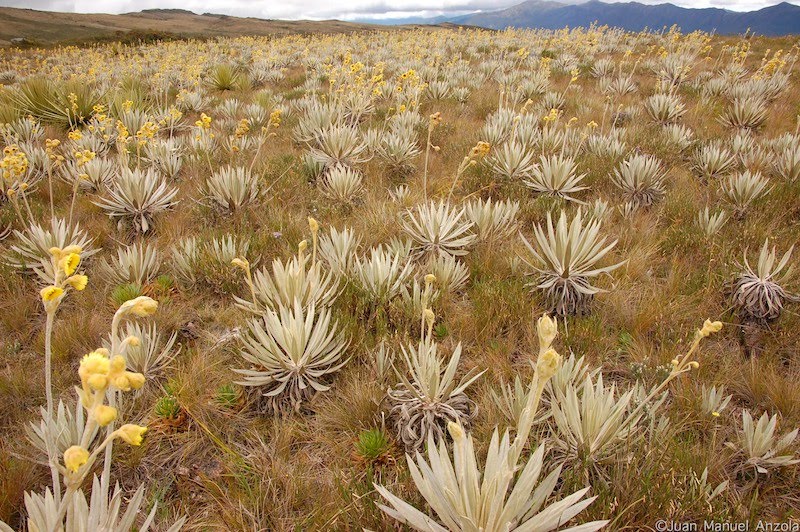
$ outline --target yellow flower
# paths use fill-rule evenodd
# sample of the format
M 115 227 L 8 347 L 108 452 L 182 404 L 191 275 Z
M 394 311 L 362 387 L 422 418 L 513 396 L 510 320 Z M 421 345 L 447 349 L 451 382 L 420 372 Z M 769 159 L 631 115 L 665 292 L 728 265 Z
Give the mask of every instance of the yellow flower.
M 42 289 L 40 292 L 41 297 L 44 302 L 49 302 L 55 300 L 63 294 L 63 289 L 59 287 L 55 286 L 49 286 Z
M 88 281 L 88 277 L 85 275 L 74 275 L 65 280 L 67 284 L 68 284 L 76 290 L 81 291 L 87 287 Z
M 81 446 L 75 445 L 67 449 L 64 453 L 64 463 L 67 470 L 74 473 L 88 461 L 89 456 L 89 452 Z
M 721 414 L 717 411 L 715 411 L 710 414 L 714 417 L 719 417 L 720 415 Z
M 137 390 L 141 388 L 145 382 L 145 378 L 143 374 L 131 372 L 127 372 L 126 375 L 131 389 Z
M 101 390 L 107 388 L 108 376 L 110 369 L 110 361 L 105 350 L 98 349 L 84 356 L 81 361 L 79 368 L 79 374 L 84 384 L 94 390 Z
M 432 274 L 427 274 L 424 279 L 426 284 L 434 284 L 436 281 L 437 280 L 435 275 L 431 273 Z
M 130 445 L 137 446 L 141 445 L 144 433 L 147 431 L 147 427 L 140 426 L 132 424 L 126 424 L 121 427 L 116 431 L 115 431 L 118 437 Z
M 308 217 L 308 221 L 310 229 L 313 233 L 316 233 L 319 229 L 319 223 L 312 217 Z
M 99 426 L 104 427 L 108 425 L 112 422 L 117 418 L 117 409 L 113 407 L 106 405 L 98 405 L 94 410 L 94 416 Z
M 71 276 L 76 270 L 80 263 L 80 256 L 76 253 L 70 253 L 60 259 L 59 265 L 64 272 L 67 276 Z
M 158 302 L 147 296 L 140 296 L 132 300 L 126 301 L 119 309 L 124 313 L 130 313 L 140 317 L 143 317 L 151 315 L 156 312 L 158 306 Z

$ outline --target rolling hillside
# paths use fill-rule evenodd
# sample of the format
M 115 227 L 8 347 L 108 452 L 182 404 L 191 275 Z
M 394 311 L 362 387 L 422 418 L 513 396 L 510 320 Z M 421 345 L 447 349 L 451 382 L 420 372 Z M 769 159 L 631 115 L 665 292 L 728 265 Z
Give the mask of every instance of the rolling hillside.
M 102 14 L 61 13 L 0 7 L 0 45 L 8 45 L 12 39 L 22 38 L 39 44 L 50 44 L 58 42 L 77 42 L 98 39 L 121 39 L 133 32 L 137 34 L 153 33 L 186 37 L 202 37 L 299 33 L 340 33 L 381 28 L 381 26 L 335 20 L 327 21 L 288 21 L 233 17 L 225 15 L 207 14 L 198 15 L 184 10 L 151 10 L 117 15 Z

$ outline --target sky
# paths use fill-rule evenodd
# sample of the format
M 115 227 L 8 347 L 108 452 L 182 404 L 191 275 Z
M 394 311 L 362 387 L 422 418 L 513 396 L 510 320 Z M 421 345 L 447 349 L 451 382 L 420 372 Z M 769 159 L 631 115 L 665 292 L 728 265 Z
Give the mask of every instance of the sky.
M 393 18 L 423 16 L 458 15 L 470 12 L 499 9 L 519 3 L 523 0 L 278 0 L 60 0 L 0 0 L 0 6 L 19 7 L 51 11 L 89 13 L 123 13 L 158 8 L 180 8 L 199 13 L 212 13 L 262 18 L 285 19 L 323 19 L 336 18 L 345 20 Z M 749 11 L 776 4 L 781 0 L 671 0 L 671 3 L 687 7 L 715 7 L 741 11 Z M 668 0 L 637 0 L 647 4 L 663 3 Z M 579 3 L 580 0 L 554 0 L 566 3 Z

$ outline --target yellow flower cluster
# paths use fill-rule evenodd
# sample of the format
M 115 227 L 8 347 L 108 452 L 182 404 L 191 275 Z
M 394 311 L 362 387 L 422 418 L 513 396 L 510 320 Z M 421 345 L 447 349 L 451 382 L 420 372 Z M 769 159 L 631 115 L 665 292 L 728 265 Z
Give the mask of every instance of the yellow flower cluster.
M 195 125 L 202 130 L 209 130 L 211 126 L 212 118 L 202 112 L 200 119 L 195 122 Z
M 86 149 L 82 150 L 74 151 L 73 155 L 75 159 L 78 168 L 82 167 L 89 162 L 94 159 L 96 155 L 93 151 Z
M 491 149 L 491 145 L 487 142 L 483 141 L 479 141 L 470 151 L 469 159 L 481 159 L 485 157 L 489 154 Z
M 442 121 L 442 117 L 441 112 L 435 112 L 429 116 L 429 122 L 428 131 L 430 132 L 440 125 Z
M 47 312 L 55 312 L 64 296 L 67 289 L 71 288 L 80 292 L 87 286 L 88 280 L 87 275 L 75 274 L 81 262 L 81 248 L 77 246 L 69 246 L 63 249 L 54 247 L 49 250 L 54 273 L 53 284 L 40 290 L 40 296 Z
M 122 122 L 118 120 L 116 124 L 117 138 L 117 142 L 124 145 L 128 141 L 130 134 L 126 126 Z
M 4 180 L 10 186 L 25 176 L 29 167 L 29 163 L 26 154 L 20 150 L 17 145 L 5 146 L 3 153 L 4 157 L 0 162 L 0 171 Z
M 104 348 L 97 349 L 85 355 L 80 362 L 78 373 L 82 386 L 77 389 L 81 404 L 88 414 L 87 424 L 81 444 L 72 446 L 63 453 L 63 471 L 66 486 L 73 489 L 79 487 L 99 453 L 118 438 L 133 446 L 141 445 L 147 427 L 127 423 L 111 433 L 92 451 L 88 449 L 86 434 L 91 434 L 96 427 L 107 427 L 115 421 L 119 414 L 117 408 L 106 403 L 108 389 L 125 392 L 141 388 L 145 381 L 143 374 L 127 370 L 124 354 L 127 347 L 139 345 L 140 340 L 133 335 L 120 342 L 116 339 L 119 321 L 127 316 L 149 316 L 157 310 L 158 302 L 148 297 L 142 296 L 126 302 L 116 312 L 112 325 L 112 349 L 119 352 L 113 353 Z M 67 269 L 77 267 L 76 260 L 67 253 L 62 258 L 63 263 Z
M 146 144 L 148 140 L 153 138 L 156 134 L 158 130 L 158 126 L 151 121 L 146 121 L 136 133 L 135 135 L 139 146 L 142 146 Z
M 60 140 L 56 139 L 46 139 L 45 144 L 45 152 L 48 158 L 52 164 L 56 166 L 60 164 L 64 161 L 64 156 L 56 152 L 56 150 L 60 145 Z
M 556 121 L 560 118 L 562 112 L 558 109 L 554 108 L 549 111 L 548 115 L 547 115 L 542 118 L 543 122 L 547 125 Z
M 248 119 L 244 118 L 239 121 L 236 129 L 234 134 L 236 139 L 240 139 L 246 135 L 250 132 L 250 123 Z

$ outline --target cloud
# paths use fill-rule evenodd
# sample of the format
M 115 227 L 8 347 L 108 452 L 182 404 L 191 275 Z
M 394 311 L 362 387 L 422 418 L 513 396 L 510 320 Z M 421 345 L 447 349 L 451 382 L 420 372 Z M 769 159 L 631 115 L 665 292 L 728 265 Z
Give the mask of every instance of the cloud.
M 64 12 L 101 13 L 120 13 L 140 11 L 144 9 L 173 8 L 185 9 L 198 13 L 216 13 L 237 16 L 280 19 L 381 18 L 389 16 L 430 16 L 499 9 L 519 3 L 522 0 L 352 0 L 346 1 L 312 0 L 255 1 L 249 0 L 0 0 L 0 5 Z M 778 3 L 778 0 L 672 0 L 675 4 L 687 7 L 718 7 L 737 10 L 751 10 Z M 666 0 L 638 0 L 644 3 L 651 4 L 662 3 Z M 573 0 L 568 3 L 579 3 Z

